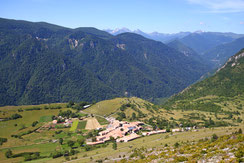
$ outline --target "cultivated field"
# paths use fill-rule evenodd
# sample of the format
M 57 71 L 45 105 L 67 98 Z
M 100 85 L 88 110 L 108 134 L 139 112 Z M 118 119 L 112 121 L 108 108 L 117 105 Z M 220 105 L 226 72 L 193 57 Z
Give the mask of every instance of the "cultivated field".
M 73 123 L 70 129 L 71 133 L 72 132 L 76 130 L 78 126 L 79 120 L 75 120 L 74 122 L 73 120 Z
M 89 130 L 98 129 L 96 128 L 101 128 L 102 127 L 99 123 L 96 118 L 88 118 L 87 121 L 86 128 L 85 129 Z

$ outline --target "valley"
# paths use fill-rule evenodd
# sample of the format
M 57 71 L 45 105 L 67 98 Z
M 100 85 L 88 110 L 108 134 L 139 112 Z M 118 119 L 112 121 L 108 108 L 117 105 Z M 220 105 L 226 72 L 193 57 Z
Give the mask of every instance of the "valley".
M 69 28 L 43 22 L 34 22 L 0 18 L 0 159 L 2 163 L 17 162 L 34 162 L 38 163 L 51 162 L 117 162 L 121 163 L 134 162 L 244 162 L 244 57 L 243 34 L 220 32 L 205 32 L 201 31 L 166 34 L 157 32 L 147 33 L 137 30 L 121 29 L 105 31 L 90 27 Z

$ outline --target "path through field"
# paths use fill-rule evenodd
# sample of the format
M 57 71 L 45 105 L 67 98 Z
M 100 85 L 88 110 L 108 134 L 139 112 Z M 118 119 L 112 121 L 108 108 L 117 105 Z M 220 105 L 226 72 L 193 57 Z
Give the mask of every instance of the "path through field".
M 99 128 L 103 127 L 99 124 L 99 123 L 96 118 L 88 118 L 87 121 L 86 128 L 85 129 L 89 130 Z

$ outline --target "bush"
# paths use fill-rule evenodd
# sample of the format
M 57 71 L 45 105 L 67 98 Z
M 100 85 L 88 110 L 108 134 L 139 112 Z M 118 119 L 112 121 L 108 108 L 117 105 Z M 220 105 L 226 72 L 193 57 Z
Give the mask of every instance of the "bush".
M 57 158 L 63 156 L 63 153 L 59 151 L 54 151 L 56 152 L 51 153 L 51 157 L 53 158 Z
M 16 113 L 15 115 L 14 113 L 11 117 L 11 119 L 16 120 L 14 119 L 22 118 L 22 116 Z
M 213 133 L 212 138 L 211 140 L 214 141 L 218 139 L 218 137 L 215 133 L 214 135 Z
M 238 131 L 239 134 L 242 134 L 242 130 L 241 127 Z
M 90 151 L 91 149 L 91 147 L 87 145 L 85 147 L 85 151 Z
M 6 142 L 7 142 L 7 138 L 1 138 L 0 136 L 0 145 L 1 145 Z
M 117 150 L 117 144 L 114 140 L 113 145 L 113 149 L 116 150 Z
M 68 146 L 72 147 L 75 143 L 74 141 L 70 140 L 67 142 Z
M 35 127 L 38 123 L 38 121 L 34 121 L 32 124 L 32 127 Z
M 178 148 L 180 145 L 177 141 L 174 145 L 175 148 Z
M 11 158 L 13 154 L 11 150 L 9 148 L 5 153 L 6 158 Z
M 182 156 L 177 156 L 175 159 L 176 162 L 181 162 L 188 161 L 188 159 L 186 157 Z

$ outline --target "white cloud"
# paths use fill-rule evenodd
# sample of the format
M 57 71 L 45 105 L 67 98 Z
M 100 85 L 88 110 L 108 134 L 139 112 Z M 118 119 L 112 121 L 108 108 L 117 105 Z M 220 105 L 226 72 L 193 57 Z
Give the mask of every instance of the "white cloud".
M 206 7 L 208 10 L 208 12 L 222 13 L 237 12 L 244 12 L 244 0 L 187 0 L 188 2 L 192 4 L 197 4 Z
M 241 21 L 240 24 L 243 25 L 244 25 L 244 21 Z
M 198 23 L 201 25 L 205 25 L 205 23 L 203 22 Z

